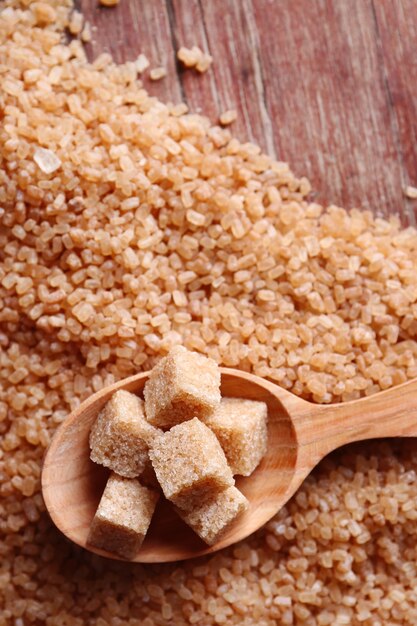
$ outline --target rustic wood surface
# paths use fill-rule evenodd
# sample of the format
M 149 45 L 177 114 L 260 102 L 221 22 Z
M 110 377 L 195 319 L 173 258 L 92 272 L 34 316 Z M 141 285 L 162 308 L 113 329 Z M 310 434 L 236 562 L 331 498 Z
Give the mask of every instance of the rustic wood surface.
M 135 59 L 141 51 L 149 57 L 152 67 L 165 66 L 168 72 L 167 78 L 153 83 L 145 74 L 144 82 L 149 91 L 166 101 L 185 101 L 193 111 L 203 112 L 215 122 L 221 112 L 233 107 L 239 114 L 232 131 L 241 139 L 254 141 L 281 160 L 287 160 L 298 175 L 307 175 L 312 182 L 315 198 L 321 202 L 368 208 L 379 214 L 399 213 L 405 224 L 416 224 L 417 201 L 405 198 L 403 191 L 407 184 L 417 184 L 417 64 L 415 60 L 417 40 L 417 0 L 121 0 L 118 6 L 111 8 L 100 7 L 97 0 L 78 0 L 78 5 L 94 28 L 92 41 L 87 48 L 91 57 L 108 50 L 118 62 Z M 214 55 L 214 64 L 206 74 L 200 75 L 191 70 L 184 71 L 176 62 L 176 50 L 181 46 L 197 45 Z
M 249 508 L 225 533 L 215 545 L 208 547 L 182 522 L 167 502 L 159 503 L 148 533 L 135 561 L 140 562 L 165 562 L 190 558 L 213 552 L 243 539 L 266 523 L 288 501 L 311 471 L 326 454 L 348 443 L 372 438 L 417 436 L 417 379 L 366 398 L 337 405 L 319 405 L 308 402 L 273 384 L 249 373 L 221 367 L 221 389 L 223 397 L 242 397 L 268 403 L 268 449 L 260 464 L 250 477 L 237 477 L 236 484 L 249 501 Z M 87 544 L 89 528 L 106 482 L 106 473 L 89 459 L 89 431 L 100 410 L 115 391 L 121 388 L 141 395 L 148 374 L 142 373 L 118 382 L 92 395 L 71 413 L 55 434 L 44 461 L 42 473 L 42 487 L 45 503 L 56 526 L 75 543 L 98 554 L 111 555 Z

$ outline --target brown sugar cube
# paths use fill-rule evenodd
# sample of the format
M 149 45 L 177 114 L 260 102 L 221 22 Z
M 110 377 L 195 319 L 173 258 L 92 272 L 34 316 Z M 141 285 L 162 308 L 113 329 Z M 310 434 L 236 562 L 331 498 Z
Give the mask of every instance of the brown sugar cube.
M 165 497 L 184 509 L 190 509 L 201 497 L 209 497 L 235 484 L 232 473 L 227 463 L 225 455 L 214 433 L 198 419 L 195 418 L 176 426 L 155 438 L 149 452 L 151 461 Z
M 220 402 L 220 371 L 215 361 L 197 353 L 189 351 L 181 346 L 176 346 L 153 369 L 145 385 L 144 392 L 146 417 L 150 423 L 157 427 L 168 429 L 173 426 L 194 417 L 202 418 L 211 414 L 218 406 Z
M 196 508 L 188 512 L 185 512 L 177 508 L 176 510 L 179 515 L 200 537 L 205 542 L 209 545 L 213 545 L 224 533 L 235 519 L 248 508 L 249 503 L 243 494 L 235 487 L 231 487 L 206 500 Z
M 157 493 L 141 485 L 137 479 L 124 478 L 112 473 L 109 478 L 91 525 L 87 542 L 91 545 L 113 553 L 127 559 L 132 559 L 137 554 L 146 534 L 159 497 Z
M 99 415 L 91 430 L 90 435 L 91 460 L 111 469 L 120 475 L 129 478 L 137 477 L 142 473 L 149 459 L 148 453 L 149 443 L 158 431 L 147 422 L 144 413 L 144 404 L 142 400 L 132 393 L 122 390 L 115 392 Z
M 263 402 L 234 398 L 223 398 L 220 405 L 212 415 L 204 419 L 204 423 L 215 433 L 225 453 L 228 462 L 233 474 L 248 476 L 255 470 L 266 452 L 267 446 L 267 405 Z

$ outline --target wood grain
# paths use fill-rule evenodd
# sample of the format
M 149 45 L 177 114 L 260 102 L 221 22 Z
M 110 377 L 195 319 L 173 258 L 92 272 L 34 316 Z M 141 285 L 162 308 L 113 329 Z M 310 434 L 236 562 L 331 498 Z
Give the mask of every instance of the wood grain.
M 266 402 L 268 407 L 268 445 L 266 454 L 252 475 L 246 478 L 240 477 L 235 483 L 249 501 L 249 508 L 227 531 L 215 545 L 208 547 L 179 519 L 168 502 L 158 507 L 147 536 L 136 558 L 135 562 L 166 562 L 186 559 L 212 553 L 243 539 L 261 527 L 281 509 L 300 486 L 305 478 L 326 454 L 345 444 L 366 439 L 397 436 L 406 437 L 417 436 L 417 379 L 370 397 L 338 405 L 317 405 L 310 403 L 271 383 L 251 374 L 228 368 L 221 368 L 221 389 L 223 397 L 241 397 Z M 111 554 L 92 547 L 87 542 L 89 528 L 102 493 L 107 474 L 89 459 L 89 431 L 100 410 L 115 391 L 121 388 L 141 395 L 148 375 L 143 373 L 121 381 L 92 395 L 69 416 L 55 434 L 45 458 L 42 473 L 42 490 L 46 506 L 54 523 L 66 536 L 77 544 L 98 554 L 114 558 Z
M 374 8 L 381 62 L 385 72 L 386 94 L 391 106 L 394 132 L 397 142 L 400 161 L 404 183 L 417 185 L 417 64 L 415 60 L 415 52 L 417 40 L 417 5 L 415 0 L 398 0 L 383 2 L 374 0 Z M 414 212 L 417 208 L 416 201 L 406 200 L 407 206 L 406 211 L 410 218 L 410 222 L 415 224 Z
M 315 188 L 319 189 L 319 199 L 326 201 L 334 200 L 344 205 L 359 205 L 383 213 L 389 208 L 380 204 L 380 198 L 393 199 L 401 196 L 401 171 L 397 145 L 393 135 L 390 104 L 386 98 L 383 71 L 379 61 L 371 1 L 355 0 L 348 2 L 303 2 L 296 0 L 286 12 L 285 3 L 276 3 L 274 10 L 270 12 L 270 26 L 264 34 L 265 45 L 261 51 L 262 64 L 269 68 L 266 95 L 275 124 L 274 135 L 279 153 L 291 162 L 296 171 L 306 171 Z M 262 0 L 255 3 L 257 24 L 260 29 L 268 1 Z M 280 50 L 288 50 L 286 55 L 280 54 Z
M 417 38 L 417 13 L 415 0 L 253 0 L 122 0 L 116 8 L 99 7 L 96 0 L 78 0 L 79 6 L 96 29 L 87 53 L 92 57 L 103 51 L 110 51 L 117 61 L 132 60 L 141 52 L 147 54 L 154 68 L 161 64 L 167 67 L 168 77 L 153 84 L 145 75 L 144 82 L 149 91 L 166 101 L 186 101 L 192 110 L 205 113 L 215 122 L 224 110 L 235 107 L 240 114 L 232 130 L 241 140 L 254 140 L 270 153 L 289 162 L 298 175 L 307 175 L 312 182 L 316 197 L 320 202 L 362 207 L 383 215 L 398 213 L 405 224 L 415 224 L 416 201 L 407 200 L 402 193 L 406 184 L 417 184 L 417 118 L 416 114 L 417 66 L 414 61 Z M 212 68 L 204 75 L 182 70 L 176 62 L 176 50 L 182 45 L 198 45 L 215 56 Z

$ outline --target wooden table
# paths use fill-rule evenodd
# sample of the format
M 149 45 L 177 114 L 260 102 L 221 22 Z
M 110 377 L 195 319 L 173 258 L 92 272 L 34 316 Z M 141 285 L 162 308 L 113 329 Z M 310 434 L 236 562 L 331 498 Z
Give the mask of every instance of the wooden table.
M 116 8 L 99 7 L 96 0 L 78 0 L 78 5 L 94 28 L 92 43 L 87 46 L 91 57 L 108 50 L 118 62 L 134 60 L 141 51 L 151 60 L 151 67 L 166 66 L 168 77 L 155 83 L 144 77 L 146 88 L 164 101 L 187 102 L 191 110 L 204 113 L 217 123 L 219 113 L 236 108 L 240 117 L 231 127 L 240 140 L 253 140 L 281 160 L 288 161 L 297 174 L 310 177 L 317 201 L 351 207 L 370 208 L 379 214 L 400 213 L 405 224 L 416 224 L 417 200 L 407 199 L 402 192 L 407 184 L 417 184 L 417 0 L 122 0 Z M 213 55 L 214 63 L 206 74 L 200 75 L 191 70 L 183 71 L 176 62 L 176 50 L 182 45 L 190 47 L 196 44 Z

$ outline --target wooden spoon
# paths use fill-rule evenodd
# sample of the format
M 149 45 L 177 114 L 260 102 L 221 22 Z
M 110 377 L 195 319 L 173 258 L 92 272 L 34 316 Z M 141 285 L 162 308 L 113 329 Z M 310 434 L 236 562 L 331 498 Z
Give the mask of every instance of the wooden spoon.
M 166 562 L 186 559 L 214 552 L 245 538 L 266 523 L 291 497 L 318 462 L 327 454 L 340 446 L 355 441 L 382 437 L 417 436 L 417 380 L 412 380 L 394 388 L 363 399 L 336 405 L 318 405 L 305 401 L 272 383 L 250 374 L 233 369 L 221 368 L 221 388 L 223 396 L 260 400 L 267 403 L 269 420 L 268 449 L 262 462 L 250 477 L 237 479 L 236 484 L 249 500 L 251 506 L 214 546 L 208 547 L 179 519 L 167 502 L 159 504 L 147 536 L 135 562 Z M 140 395 L 149 373 L 143 373 L 120 381 L 95 393 L 74 410 L 58 429 L 46 454 L 42 474 L 42 486 L 44 499 L 52 520 L 67 537 L 80 546 L 103 556 L 117 559 L 114 555 L 87 545 L 86 541 L 90 525 L 102 493 L 108 475 L 108 471 L 89 460 L 89 431 L 100 410 L 114 392 L 122 388 Z

